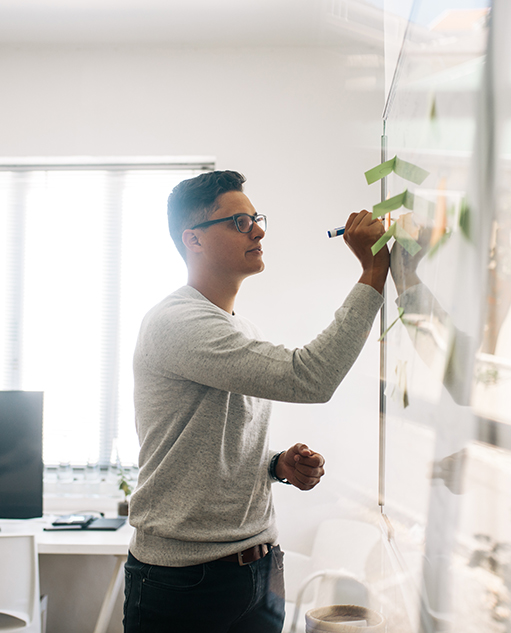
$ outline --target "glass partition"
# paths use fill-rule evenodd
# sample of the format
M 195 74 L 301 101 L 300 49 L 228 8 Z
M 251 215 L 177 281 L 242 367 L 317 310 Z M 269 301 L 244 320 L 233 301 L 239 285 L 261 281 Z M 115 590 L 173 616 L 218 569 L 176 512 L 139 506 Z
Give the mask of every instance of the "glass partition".
M 382 346 L 383 362 L 382 436 L 380 498 L 387 545 L 381 568 L 374 572 L 374 590 L 392 631 L 510 631 L 511 477 L 511 408 L 505 399 L 511 376 L 511 199 L 509 123 L 510 59 L 505 33 L 511 14 L 505 3 L 472 0 L 435 2 L 424 0 L 414 2 L 398 54 L 386 59 L 388 95 L 383 119 L 382 162 L 386 164 L 372 182 L 384 176 L 382 203 L 373 210 L 385 220 L 391 251 L 392 278 L 387 285 L 386 322 Z M 386 16 L 386 40 L 399 41 L 399 33 L 388 32 Z

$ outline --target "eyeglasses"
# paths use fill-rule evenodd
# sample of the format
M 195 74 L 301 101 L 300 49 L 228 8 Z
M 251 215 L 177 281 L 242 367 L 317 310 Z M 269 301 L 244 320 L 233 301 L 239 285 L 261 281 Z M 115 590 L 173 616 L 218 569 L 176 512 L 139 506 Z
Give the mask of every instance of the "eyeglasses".
M 229 221 L 233 221 L 239 233 L 250 233 L 255 223 L 264 231 L 266 231 L 267 225 L 267 219 L 265 215 L 259 214 L 253 216 L 245 213 L 240 213 L 229 217 L 207 221 L 191 227 L 191 231 L 198 228 L 204 228 L 219 223 Z

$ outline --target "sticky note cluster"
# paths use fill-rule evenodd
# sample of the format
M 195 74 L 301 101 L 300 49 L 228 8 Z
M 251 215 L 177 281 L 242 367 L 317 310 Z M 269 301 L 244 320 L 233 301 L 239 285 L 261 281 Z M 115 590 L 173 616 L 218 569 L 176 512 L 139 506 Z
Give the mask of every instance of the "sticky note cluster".
M 418 185 L 422 184 L 429 172 L 394 155 L 395 157 L 365 172 L 367 183 L 371 184 L 387 176 L 393 172 L 405 179 Z M 429 207 L 433 204 L 417 196 L 406 189 L 401 193 L 373 206 L 372 218 L 375 219 L 403 206 L 412 211 L 419 203 L 421 207 Z M 408 232 L 395 222 L 387 231 L 372 247 L 373 256 L 393 237 L 413 256 L 422 248 Z

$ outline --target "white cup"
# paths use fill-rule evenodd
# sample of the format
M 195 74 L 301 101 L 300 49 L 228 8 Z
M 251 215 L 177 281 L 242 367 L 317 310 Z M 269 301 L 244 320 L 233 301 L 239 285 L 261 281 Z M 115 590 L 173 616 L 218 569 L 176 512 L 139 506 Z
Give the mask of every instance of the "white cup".
M 309 610 L 306 614 L 306 633 L 383 633 L 385 630 L 385 620 L 381 614 L 365 607 L 350 605 L 332 605 Z

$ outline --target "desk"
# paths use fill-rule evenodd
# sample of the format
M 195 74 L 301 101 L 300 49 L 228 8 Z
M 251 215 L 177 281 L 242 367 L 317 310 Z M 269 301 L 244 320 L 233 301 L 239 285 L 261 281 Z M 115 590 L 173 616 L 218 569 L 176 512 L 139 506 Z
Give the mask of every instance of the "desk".
M 21 521 L 14 521 L 4 520 L 0 521 L 0 528 L 3 533 L 15 532 L 35 534 L 39 554 L 47 554 L 68 555 L 72 554 L 93 555 L 110 555 L 116 557 L 116 563 L 94 629 L 94 633 L 106 633 L 118 593 L 122 583 L 123 575 L 123 565 L 127 557 L 128 547 L 134 529 L 127 523 L 116 531 L 89 531 L 85 530 L 73 531 L 52 531 L 46 532 L 42 529 L 51 523 L 52 518 Z

